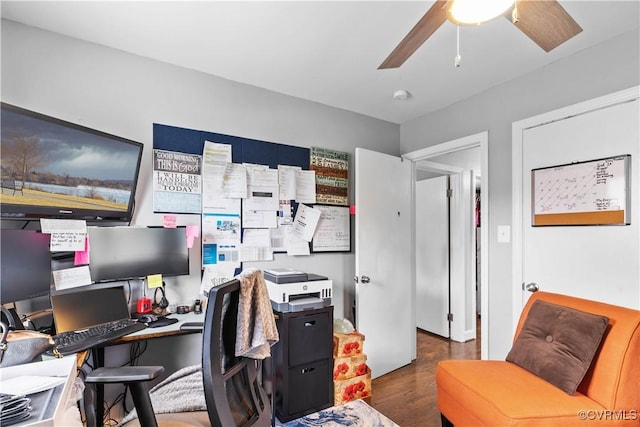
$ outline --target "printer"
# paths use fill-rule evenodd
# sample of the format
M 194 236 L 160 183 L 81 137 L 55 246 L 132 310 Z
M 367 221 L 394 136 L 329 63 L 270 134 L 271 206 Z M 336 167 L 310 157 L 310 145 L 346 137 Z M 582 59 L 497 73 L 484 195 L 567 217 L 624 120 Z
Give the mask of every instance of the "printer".
M 293 312 L 319 308 L 330 306 L 332 301 L 332 281 L 326 277 L 315 274 L 306 273 L 291 269 L 265 269 L 263 272 L 273 310 L 280 312 Z

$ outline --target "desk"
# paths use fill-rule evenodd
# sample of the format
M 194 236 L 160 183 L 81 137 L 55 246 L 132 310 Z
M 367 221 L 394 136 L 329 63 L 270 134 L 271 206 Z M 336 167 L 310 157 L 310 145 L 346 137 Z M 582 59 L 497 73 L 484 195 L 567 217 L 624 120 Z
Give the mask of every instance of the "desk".
M 190 313 L 184 314 L 172 314 L 166 317 L 177 318 L 178 322 L 170 325 L 152 328 L 146 328 L 105 344 L 106 345 L 113 345 L 137 341 L 170 336 L 177 335 L 181 335 L 195 332 L 199 333 L 202 331 L 194 330 L 180 330 L 181 326 L 185 323 L 192 322 L 204 322 L 204 313 L 198 314 Z
M 147 328 L 125 336 L 115 340 L 104 343 L 91 349 L 94 362 L 96 368 L 105 366 L 104 347 L 125 344 L 130 344 L 139 341 L 174 336 L 178 336 L 195 333 L 202 333 L 198 330 L 182 330 L 180 329 L 183 324 L 189 322 L 204 322 L 204 313 L 198 314 L 192 312 L 185 314 L 171 314 L 167 317 L 177 318 L 178 322 L 170 325 L 152 328 Z M 104 398 L 104 387 L 101 385 L 96 385 L 96 400 L 97 404 L 95 409 L 96 419 L 101 421 L 104 416 L 104 410 L 103 406 Z

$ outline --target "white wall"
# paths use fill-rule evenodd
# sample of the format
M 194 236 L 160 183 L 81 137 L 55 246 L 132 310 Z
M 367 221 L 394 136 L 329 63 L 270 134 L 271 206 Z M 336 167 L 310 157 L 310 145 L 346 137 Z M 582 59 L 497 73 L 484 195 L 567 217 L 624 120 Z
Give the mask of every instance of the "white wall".
M 15 23 L 2 20 L 2 101 L 144 143 L 145 148 L 136 200 L 136 210 L 132 225 L 162 225 L 162 215 L 152 213 L 151 172 L 152 124 L 157 123 L 208 131 L 303 147 L 319 146 L 353 153 L 356 146 L 395 155 L 399 155 L 399 126 L 394 124 L 215 77 Z M 318 254 L 307 257 L 291 257 L 276 254 L 276 261 L 265 265 L 272 267 L 285 266 L 328 276 L 334 283 L 336 318 L 349 314 L 353 290 L 354 260 L 352 254 Z M 196 246 L 192 251 L 191 276 L 167 279 L 168 297 L 171 303 L 190 302 L 197 296 L 200 274 L 200 248 Z M 178 225 L 199 224 L 198 215 L 178 215 Z
M 497 225 L 511 225 L 511 130 L 512 122 L 634 86 L 640 83 L 639 53 L 640 49 L 640 36 L 637 29 L 549 65 L 540 70 L 503 84 L 441 110 L 405 123 L 401 125 L 401 152 L 406 153 L 483 131 L 489 130 L 489 157 L 490 179 L 488 183 L 489 205 L 481 207 L 489 211 L 489 247 L 482 253 L 489 259 L 489 358 L 501 358 L 510 349 L 513 330 L 504 326 L 512 323 L 512 292 L 521 285 L 511 283 L 511 245 L 507 243 L 497 243 Z

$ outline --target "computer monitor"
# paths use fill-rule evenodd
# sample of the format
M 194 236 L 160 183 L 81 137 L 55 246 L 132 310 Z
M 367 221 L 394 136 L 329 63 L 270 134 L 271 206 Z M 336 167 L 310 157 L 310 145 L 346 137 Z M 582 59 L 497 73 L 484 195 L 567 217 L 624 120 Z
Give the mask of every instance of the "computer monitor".
M 8 230 L 2 229 L 0 233 L 0 303 L 4 304 L 12 302 L 27 300 L 46 295 L 50 292 L 52 280 L 52 274 L 50 246 L 50 235 L 31 230 Z
M 21 220 L 43 218 L 83 219 L 83 220 L 129 222 L 133 214 L 135 197 L 143 149 L 143 143 L 130 140 L 5 103 L 0 103 L 1 144 L 2 156 L 0 160 L 2 187 L 9 186 L 0 193 L 0 218 Z
M 189 255 L 185 227 L 170 228 L 156 227 L 88 227 L 89 249 L 89 267 L 91 278 L 94 282 L 103 282 L 145 278 L 149 275 L 160 274 L 166 276 L 189 275 Z

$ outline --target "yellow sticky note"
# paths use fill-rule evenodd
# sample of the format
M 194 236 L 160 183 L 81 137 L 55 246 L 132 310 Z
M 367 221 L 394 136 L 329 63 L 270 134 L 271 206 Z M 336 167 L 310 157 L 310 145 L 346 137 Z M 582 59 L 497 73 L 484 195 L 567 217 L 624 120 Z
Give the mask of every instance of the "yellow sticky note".
M 147 276 L 148 288 L 154 288 L 161 287 L 163 283 L 161 274 L 154 274 L 156 275 L 151 275 Z

